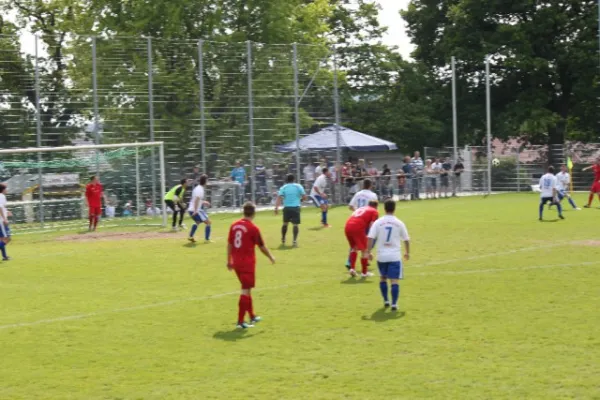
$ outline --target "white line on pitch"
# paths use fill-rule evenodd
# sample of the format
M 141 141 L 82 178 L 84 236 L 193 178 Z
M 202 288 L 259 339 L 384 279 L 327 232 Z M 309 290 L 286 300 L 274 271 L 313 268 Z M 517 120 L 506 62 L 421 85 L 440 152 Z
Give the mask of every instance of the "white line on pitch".
M 0 330 L 15 328 L 28 327 L 59 322 L 87 319 L 92 317 L 117 313 L 143 310 L 173 305 L 214 299 L 239 294 L 239 290 L 225 293 L 211 295 L 202 297 L 193 297 L 185 299 L 179 299 L 162 302 L 103 311 L 94 312 L 28 322 L 0 325 Z M 530 266 L 511 268 L 486 269 L 459 271 L 437 271 L 426 273 L 421 273 L 411 274 L 415 276 L 440 275 L 454 275 L 484 273 L 541 269 L 577 267 L 599 265 L 600 261 L 580 263 Z M 323 280 L 310 280 L 278 286 L 254 289 L 255 292 L 275 290 L 304 285 L 308 285 L 319 282 L 323 282 Z M 339 277 L 334 278 L 339 280 Z
M 521 252 L 535 251 L 541 249 L 557 247 L 569 245 L 572 242 L 557 242 L 544 245 L 531 247 L 520 248 L 501 252 L 489 253 L 478 255 L 460 258 L 449 259 L 431 262 L 412 266 L 417 268 L 424 267 L 446 264 L 463 261 L 469 261 L 491 257 L 509 255 Z

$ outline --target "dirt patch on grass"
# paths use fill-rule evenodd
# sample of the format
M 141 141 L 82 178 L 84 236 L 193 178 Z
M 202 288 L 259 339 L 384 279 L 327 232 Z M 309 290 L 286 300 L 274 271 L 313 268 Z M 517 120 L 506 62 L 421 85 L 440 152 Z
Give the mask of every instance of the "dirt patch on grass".
M 575 245 L 583 246 L 596 247 L 600 247 L 600 241 L 598 240 L 585 240 L 583 241 L 576 241 L 572 243 Z
M 181 239 L 181 235 L 175 235 L 170 232 L 160 232 L 154 231 L 156 232 L 84 232 L 77 234 L 66 235 L 56 238 L 57 241 L 75 241 L 79 242 L 96 241 L 100 240 L 107 241 L 134 240 L 143 240 L 176 238 Z

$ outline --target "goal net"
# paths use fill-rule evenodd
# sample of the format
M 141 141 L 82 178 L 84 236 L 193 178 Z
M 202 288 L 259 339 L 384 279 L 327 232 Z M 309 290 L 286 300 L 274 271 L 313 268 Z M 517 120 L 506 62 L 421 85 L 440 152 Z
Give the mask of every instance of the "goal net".
M 167 216 L 161 200 L 165 191 L 165 171 L 163 142 L 134 143 L 37 148 L 20 148 L 0 150 L 0 181 L 7 186 L 8 209 L 12 214 L 10 221 L 12 229 L 16 234 L 44 230 L 66 230 L 87 228 L 88 208 L 84 189 L 93 175 L 98 176 L 104 188 L 104 197 L 100 226 L 143 225 L 165 225 Z

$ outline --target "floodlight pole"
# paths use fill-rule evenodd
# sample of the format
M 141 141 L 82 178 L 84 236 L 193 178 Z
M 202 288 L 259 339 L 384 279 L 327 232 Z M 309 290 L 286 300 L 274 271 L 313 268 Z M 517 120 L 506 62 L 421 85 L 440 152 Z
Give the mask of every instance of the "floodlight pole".
M 250 184 L 252 202 L 255 203 L 255 162 L 254 155 L 255 157 L 254 140 L 254 118 L 253 114 L 254 108 L 253 102 L 252 79 L 252 42 L 247 40 L 247 74 L 248 96 L 248 111 L 249 133 L 250 157 L 250 168 L 251 186 Z
M 39 38 L 36 34 L 35 39 L 35 90 L 36 112 L 36 144 L 38 148 L 42 146 L 42 133 L 41 118 L 42 112 L 40 102 L 40 88 L 39 53 Z M 39 217 L 42 228 L 44 224 L 44 202 L 43 177 L 41 163 L 38 169 L 39 193 Z M 41 153 L 38 153 L 38 162 L 41 162 L 42 157 Z
M 457 110 L 456 87 L 456 61 L 453 55 L 451 59 L 452 73 L 452 104 L 453 126 L 453 161 L 455 165 L 458 161 L 458 152 L 457 148 L 458 144 L 457 135 Z
M 488 55 L 485 60 L 485 72 L 486 76 L 485 80 L 486 88 L 486 109 L 487 131 L 487 167 L 488 171 L 487 193 L 491 195 L 492 187 L 492 142 L 491 119 L 491 98 L 490 75 L 490 56 Z
M 297 48 L 297 44 L 293 42 L 293 59 L 294 81 L 294 103 L 295 125 L 296 156 L 296 166 L 297 182 L 301 184 L 300 159 L 300 127 L 299 104 L 299 92 L 298 71 Z
M 339 101 L 338 78 L 338 72 L 337 55 L 335 47 L 333 49 L 333 59 L 334 73 L 333 77 L 334 91 L 334 105 L 335 121 L 336 143 L 336 176 L 338 179 L 338 185 L 337 192 L 340 193 L 340 200 L 343 199 L 341 177 L 341 147 L 340 128 L 340 118 Z M 338 172 L 337 168 L 340 169 Z
M 206 167 L 206 141 L 205 136 L 206 130 L 205 107 L 204 100 L 205 102 L 204 93 L 204 80 L 203 75 L 204 71 L 203 56 L 203 46 L 204 40 L 199 40 L 198 45 L 198 59 L 199 81 L 199 96 L 200 118 L 201 143 L 202 163 L 202 174 L 208 174 Z

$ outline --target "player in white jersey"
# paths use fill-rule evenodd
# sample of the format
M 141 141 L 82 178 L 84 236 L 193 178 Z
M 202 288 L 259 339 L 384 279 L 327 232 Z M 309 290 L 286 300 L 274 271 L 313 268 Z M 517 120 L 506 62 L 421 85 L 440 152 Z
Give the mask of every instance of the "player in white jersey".
M 542 221 L 543 219 L 543 212 L 545 204 L 548 203 L 556 205 L 558 210 L 558 214 L 560 219 L 565 219 L 562 215 L 562 206 L 558 200 L 557 179 L 554 173 L 554 169 L 553 165 L 548 167 L 548 172 L 541 177 L 539 183 L 541 193 L 540 195 L 541 199 L 539 207 L 539 220 Z
M 372 191 L 372 186 L 373 182 L 369 179 L 365 179 L 363 182 L 363 190 L 361 190 L 355 194 L 349 204 L 350 210 L 354 211 L 360 208 L 364 207 L 368 205 L 370 201 L 378 201 L 378 195 Z
M 569 193 L 569 189 L 571 181 L 570 175 L 568 172 L 567 166 L 563 164 L 561 167 L 561 171 L 556 175 L 557 181 L 558 201 L 560 202 L 566 197 L 569 203 L 573 209 L 578 210 L 582 209 L 578 208 Z
M 205 241 L 210 243 L 211 226 L 211 222 L 204 208 L 205 207 L 210 207 L 210 203 L 204 200 L 205 198 L 205 187 L 208 179 L 206 175 L 202 175 L 199 181 L 199 185 L 193 189 L 191 199 L 188 208 L 188 213 L 195 223 L 192 226 L 188 240 L 193 243 L 195 242 L 194 236 L 199 224 L 202 223 L 206 224 L 205 231 Z
M 7 218 L 11 216 L 7 208 L 7 203 L 6 194 L 7 188 L 5 184 L 0 184 L 0 251 L 2 255 L 2 261 L 9 261 L 10 259 L 7 254 L 6 247 L 11 240 L 11 233 L 9 223 Z
M 371 227 L 368 236 L 369 242 L 368 249 L 372 249 L 377 242 L 377 261 L 380 273 L 380 289 L 384 302 L 384 307 L 390 307 L 390 302 L 388 296 L 388 279 L 391 283 L 391 306 L 392 311 L 397 311 L 398 307 L 398 301 L 400 290 L 398 281 L 403 278 L 403 266 L 401 252 L 401 244 L 404 243 L 405 252 L 404 256 L 404 260 L 408 261 L 410 257 L 410 239 L 405 224 L 394 216 L 396 203 L 392 199 L 388 199 L 384 204 L 386 215 L 378 219 Z
M 311 190 L 310 196 L 314 203 L 316 207 L 320 207 L 322 212 L 321 224 L 328 229 L 330 226 L 327 221 L 327 216 L 329 204 L 328 203 L 328 197 L 325 192 L 327 185 L 327 180 L 331 175 L 331 173 L 327 167 L 322 169 L 321 174 L 315 181 Z

